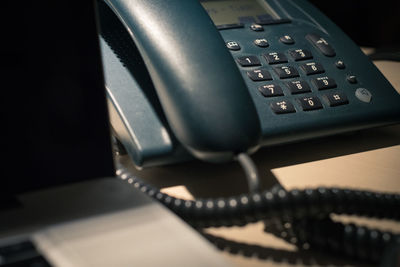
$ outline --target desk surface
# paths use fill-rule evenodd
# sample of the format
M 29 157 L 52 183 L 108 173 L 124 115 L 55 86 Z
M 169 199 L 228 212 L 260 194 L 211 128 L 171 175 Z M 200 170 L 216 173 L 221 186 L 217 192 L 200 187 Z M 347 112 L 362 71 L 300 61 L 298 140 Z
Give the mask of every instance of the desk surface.
M 262 149 L 253 156 L 261 176 L 263 189 L 269 189 L 278 183 L 286 189 L 326 186 L 330 186 L 390 192 L 400 192 L 400 125 L 378 128 L 299 143 Z M 264 231 L 264 224 L 260 222 L 243 227 L 219 228 L 212 228 L 206 229 L 206 233 L 222 238 L 229 244 L 236 244 L 237 253 L 233 254 L 224 250 L 220 253 L 236 266 L 293 266 L 316 265 L 342 266 L 345 264 L 358 265 L 346 259 L 338 259 L 330 255 L 313 253 L 303 253 L 297 252 L 294 246 Z M 161 187 L 163 192 L 185 199 L 229 196 L 247 192 L 247 185 L 242 171 L 237 163 L 232 163 L 220 165 L 206 164 L 201 162 L 192 162 L 182 165 L 160 167 L 138 171 L 131 167 L 132 172 L 155 186 Z M 374 62 L 400 94 L 400 63 L 380 61 Z M 400 224 L 388 221 L 378 221 L 349 217 L 339 217 L 338 220 L 357 223 L 384 230 L 389 230 L 400 233 Z M 125 163 L 129 165 L 127 158 L 121 158 Z

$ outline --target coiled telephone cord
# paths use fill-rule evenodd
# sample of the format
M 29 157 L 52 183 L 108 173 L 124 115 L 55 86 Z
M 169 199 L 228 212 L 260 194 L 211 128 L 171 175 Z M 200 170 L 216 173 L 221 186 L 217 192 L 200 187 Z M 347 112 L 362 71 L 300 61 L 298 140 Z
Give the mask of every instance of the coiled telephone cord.
M 386 247 L 394 242 L 400 245 L 400 236 L 389 232 L 383 232 L 353 225 L 335 222 L 330 218 L 330 214 L 345 215 L 351 215 L 381 219 L 400 220 L 400 195 L 347 189 L 319 187 L 315 189 L 295 190 L 286 191 L 282 187 L 257 193 L 258 179 L 251 162 L 243 163 L 241 160 L 241 165 L 245 170 L 252 193 L 225 198 L 186 200 L 174 197 L 164 193 L 134 176 L 124 166 L 118 166 L 117 175 L 139 190 L 163 204 L 195 228 L 243 226 L 247 224 L 262 221 L 266 222 L 266 230 L 274 232 L 278 236 L 297 246 L 301 249 L 312 248 L 332 252 L 365 261 L 376 263 L 382 256 Z

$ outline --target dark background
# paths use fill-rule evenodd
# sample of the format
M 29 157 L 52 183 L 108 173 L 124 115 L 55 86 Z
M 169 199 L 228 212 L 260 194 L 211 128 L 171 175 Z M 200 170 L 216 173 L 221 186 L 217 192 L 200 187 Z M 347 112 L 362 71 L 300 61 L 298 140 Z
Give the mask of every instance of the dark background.
M 400 51 L 400 1 L 396 0 L 382 0 L 378 1 L 366 0 L 308 0 L 317 7 L 330 18 L 347 34 L 360 46 L 368 46 L 378 48 L 394 48 Z
M 104 84 L 98 39 L 94 1 L 73 1 L 7 1 L 0 11 L 1 22 L 2 48 L 0 52 L 3 69 L 1 76 L 1 102 L 2 126 L 1 151 L 3 155 L 0 185 L 0 198 L 5 195 L 61 184 L 107 176 L 114 176 L 107 115 Z

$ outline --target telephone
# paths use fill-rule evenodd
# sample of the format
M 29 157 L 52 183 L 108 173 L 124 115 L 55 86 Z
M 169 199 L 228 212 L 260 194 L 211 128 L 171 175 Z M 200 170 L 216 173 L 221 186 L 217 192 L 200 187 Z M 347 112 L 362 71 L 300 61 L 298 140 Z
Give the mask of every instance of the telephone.
M 195 158 L 214 162 L 229 161 L 239 153 L 254 153 L 259 147 L 286 143 L 399 122 L 400 116 L 400 96 L 360 49 L 333 23 L 309 3 L 303 0 L 141 0 L 98 0 L 101 35 L 101 44 L 111 124 L 116 138 L 121 142 L 136 165 L 140 168 L 177 162 Z

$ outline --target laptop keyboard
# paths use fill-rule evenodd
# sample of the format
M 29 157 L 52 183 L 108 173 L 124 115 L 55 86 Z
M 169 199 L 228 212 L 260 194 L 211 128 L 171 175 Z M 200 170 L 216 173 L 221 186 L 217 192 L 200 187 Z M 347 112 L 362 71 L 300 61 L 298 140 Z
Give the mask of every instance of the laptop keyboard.
M 34 245 L 31 241 L 24 241 L 16 243 L 0 246 L 0 267 L 51 267 L 51 265 L 46 261 L 44 257 L 39 254 Z

